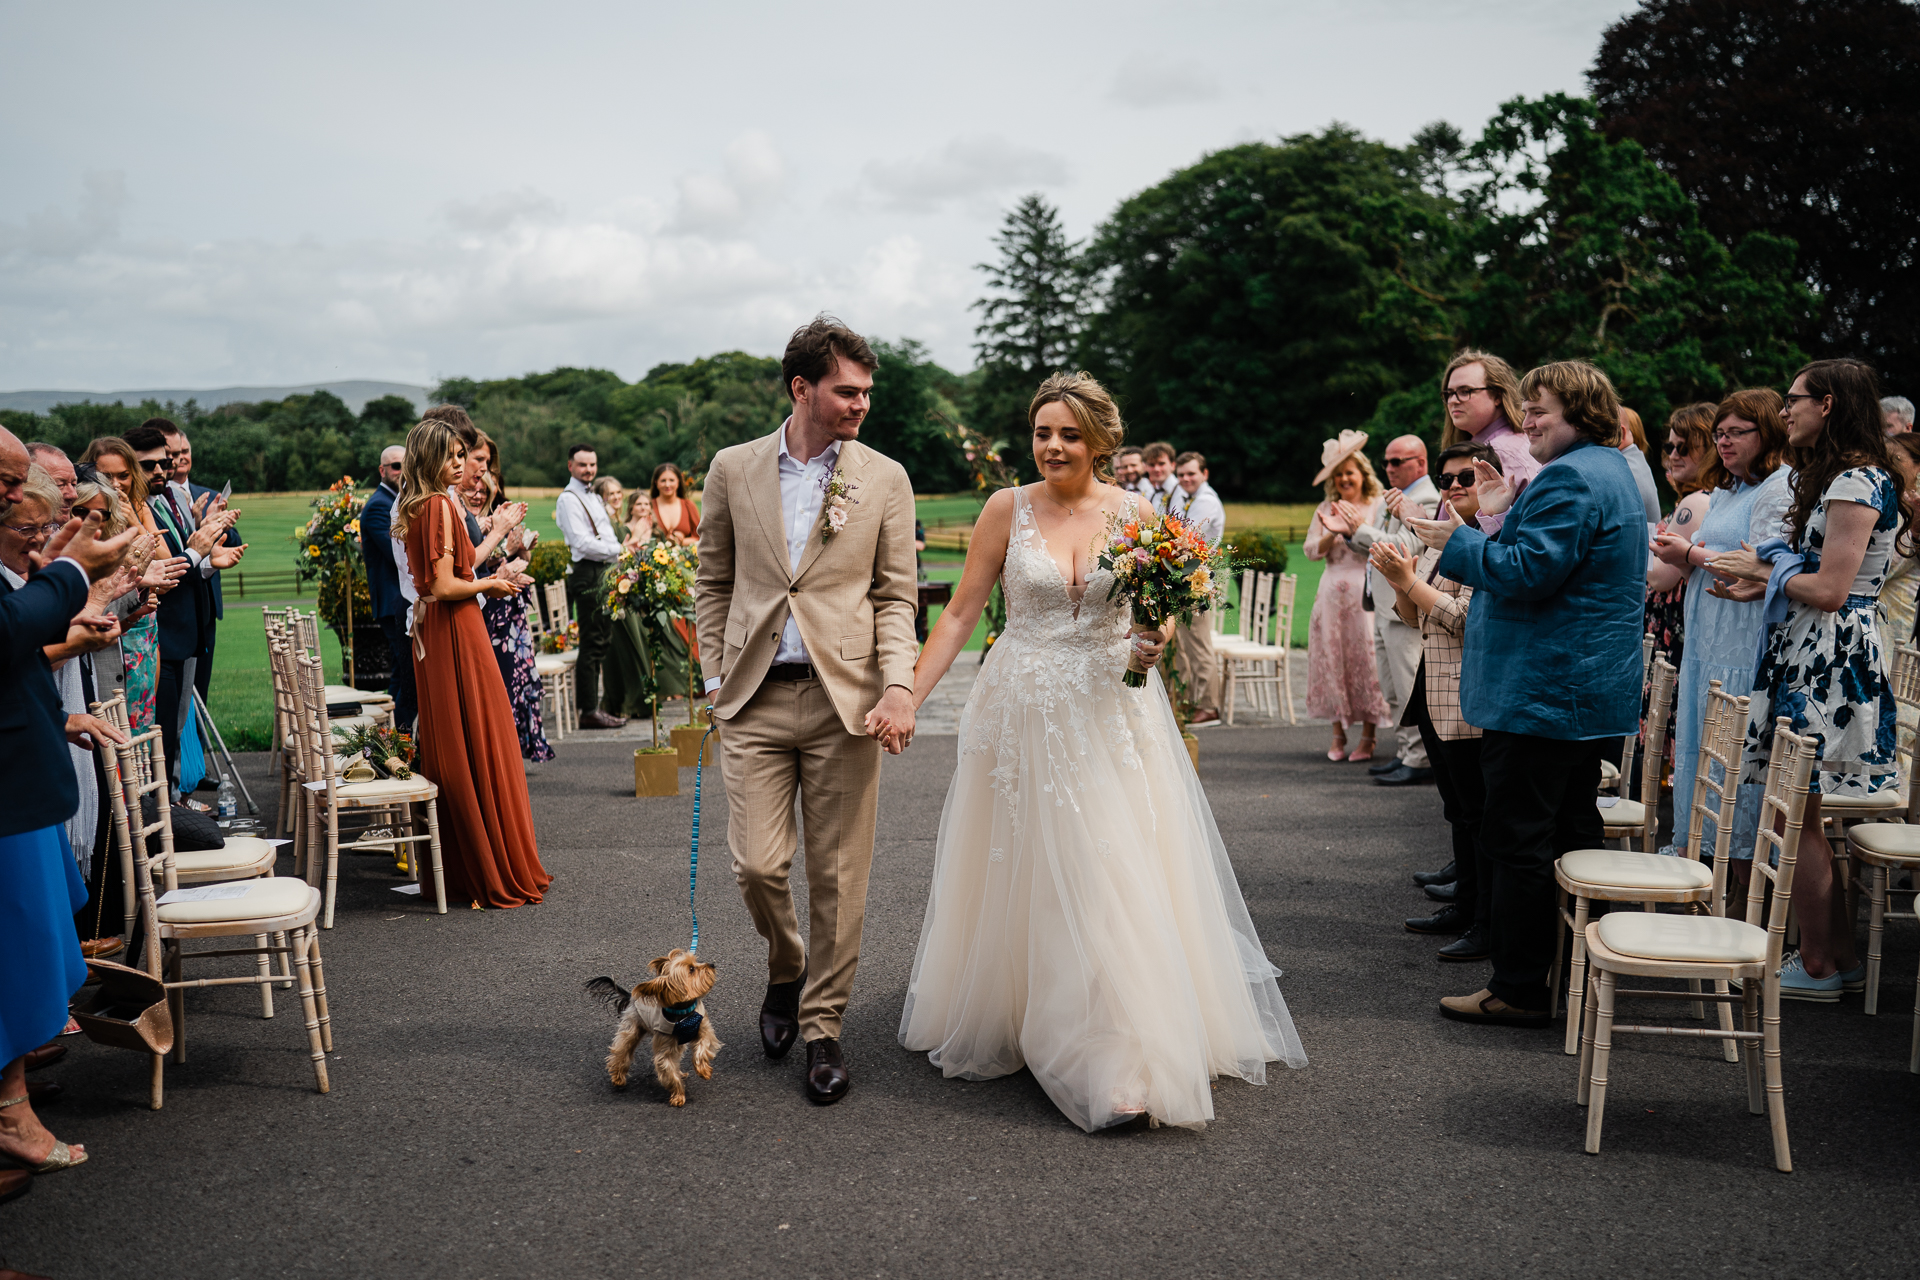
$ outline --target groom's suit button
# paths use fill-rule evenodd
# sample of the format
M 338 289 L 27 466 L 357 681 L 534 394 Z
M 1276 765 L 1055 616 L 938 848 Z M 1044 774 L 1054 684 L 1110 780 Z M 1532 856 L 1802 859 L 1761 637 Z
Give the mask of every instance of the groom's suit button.
M 795 596 L 799 594 L 797 586 L 790 588 L 789 594 L 791 596 Z

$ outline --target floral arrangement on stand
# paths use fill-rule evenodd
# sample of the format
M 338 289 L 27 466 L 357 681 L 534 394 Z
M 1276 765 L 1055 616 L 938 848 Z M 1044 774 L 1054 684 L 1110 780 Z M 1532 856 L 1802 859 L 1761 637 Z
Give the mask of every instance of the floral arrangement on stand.
M 352 638 L 355 620 L 372 621 L 371 597 L 360 546 L 358 514 L 361 506 L 352 476 L 344 476 L 311 504 L 315 513 L 305 524 L 297 527 L 296 578 L 298 582 L 318 581 L 316 609 L 321 619 L 341 637 L 351 671 Z
M 698 565 L 697 548 L 657 540 L 626 550 L 609 568 L 603 578 L 604 606 L 611 620 L 620 621 L 631 611 L 638 613 L 653 652 L 659 653 L 682 642 L 674 626 L 677 619 L 692 633 L 694 588 Z M 657 704 L 662 695 L 688 697 L 690 710 L 695 706 L 692 662 L 688 662 L 688 689 L 667 691 L 660 689 L 651 666 L 646 675 L 655 684 L 648 692 L 656 712 L 652 718 L 658 735 Z
M 1230 557 L 1172 514 L 1141 513 L 1131 520 L 1110 514 L 1106 533 L 1097 545 L 1096 563 L 1114 575 L 1107 599 L 1122 598 L 1129 603 L 1135 624 L 1155 629 L 1174 619 L 1190 625 L 1194 614 L 1223 605 L 1231 570 Z M 1137 688 L 1146 685 L 1146 675 L 1129 669 L 1124 677 L 1126 685 Z

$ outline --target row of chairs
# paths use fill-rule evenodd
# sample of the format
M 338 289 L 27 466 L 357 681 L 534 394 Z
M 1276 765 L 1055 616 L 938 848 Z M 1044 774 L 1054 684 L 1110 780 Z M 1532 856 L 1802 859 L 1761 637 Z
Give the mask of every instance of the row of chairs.
M 1784 717 L 1776 725 L 1744 922 L 1727 919 L 1725 901 L 1750 702 L 1709 683 L 1693 796 L 1686 797 L 1688 820 L 1679 858 L 1657 854 L 1657 802 L 1678 673 L 1648 640 L 1647 718 L 1641 743 L 1643 802 L 1607 826 L 1610 838 L 1639 837 L 1643 849 L 1570 851 L 1556 863 L 1561 923 L 1573 933 L 1568 996 L 1567 1052 L 1581 1054 L 1579 1100 L 1590 1107 L 1587 1150 L 1598 1152 L 1612 1032 L 1719 1038 L 1729 1063 L 1747 1051 L 1750 1110 L 1771 1114 L 1776 1167 L 1791 1171 L 1779 1071 L 1778 969 L 1791 926 L 1791 878 L 1816 744 L 1791 733 Z M 1915 917 L 1886 910 L 1892 870 L 1920 870 L 1920 830 L 1909 819 L 1916 726 L 1920 726 L 1920 651 L 1904 646 L 1895 659 L 1891 682 L 1899 713 L 1897 787 L 1868 798 L 1822 797 L 1832 809 L 1824 835 L 1832 841 L 1845 880 L 1849 860 L 1859 860 L 1871 873 L 1867 1013 L 1876 1013 L 1884 919 Z M 1691 1001 L 1695 1017 L 1704 1017 L 1704 1003 L 1717 1004 L 1719 1026 L 1705 1029 L 1613 1025 L 1614 1000 L 1623 995 Z M 1686 991 L 1623 991 L 1615 986 L 1618 976 L 1684 978 Z M 1920 988 L 1917 984 L 1909 1070 L 1920 1074 Z M 1642 912 L 1616 911 L 1591 922 L 1591 903 L 1641 904 Z M 1710 867 L 1700 861 L 1707 822 L 1716 828 Z M 1731 1004 L 1742 1002 L 1743 1029 L 1732 1027 Z M 1683 909 L 1686 914 L 1657 913 L 1661 903 Z M 1629 776 L 1630 745 L 1619 776 Z

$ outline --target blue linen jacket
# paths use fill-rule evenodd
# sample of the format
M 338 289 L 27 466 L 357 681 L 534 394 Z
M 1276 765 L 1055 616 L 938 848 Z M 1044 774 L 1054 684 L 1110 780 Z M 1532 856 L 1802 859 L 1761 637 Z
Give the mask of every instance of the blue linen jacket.
M 1617 450 L 1582 441 L 1537 473 L 1493 538 L 1469 526 L 1453 533 L 1439 562 L 1439 572 L 1476 590 L 1464 637 L 1460 708 L 1466 721 L 1482 728 L 1560 740 L 1586 740 L 1634 732 L 1639 716 L 1648 534 L 1645 509 L 1627 462 Z
M 390 539 L 392 510 L 397 494 L 385 484 L 378 485 L 363 507 L 359 519 L 361 546 L 367 573 L 372 607 L 376 618 L 401 617 L 407 609 L 407 602 L 400 589 L 399 569 L 395 562 Z
M 79 807 L 77 780 L 65 735 L 66 718 L 43 647 L 65 641 L 70 620 L 85 607 L 88 585 L 84 574 L 70 563 L 36 572 L 16 591 L 0 575 L 0 756 L 8 769 L 8 797 L 0 807 L 0 838 L 65 823 Z

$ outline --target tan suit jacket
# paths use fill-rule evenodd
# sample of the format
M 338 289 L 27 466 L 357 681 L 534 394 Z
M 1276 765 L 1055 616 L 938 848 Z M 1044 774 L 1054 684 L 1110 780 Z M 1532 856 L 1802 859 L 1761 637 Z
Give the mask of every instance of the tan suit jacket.
M 841 444 L 838 465 L 858 486 L 845 528 L 822 542 L 826 504 L 795 571 L 791 571 L 778 473 L 780 432 L 723 450 L 715 457 L 704 484 L 695 608 L 703 676 L 722 679 L 713 714 L 724 721 L 746 705 L 761 686 L 791 612 L 822 684 L 848 734 L 865 735 L 864 717 L 889 685 L 911 687 L 918 648 L 914 627 L 917 603 L 913 491 L 904 467 L 854 440 Z

